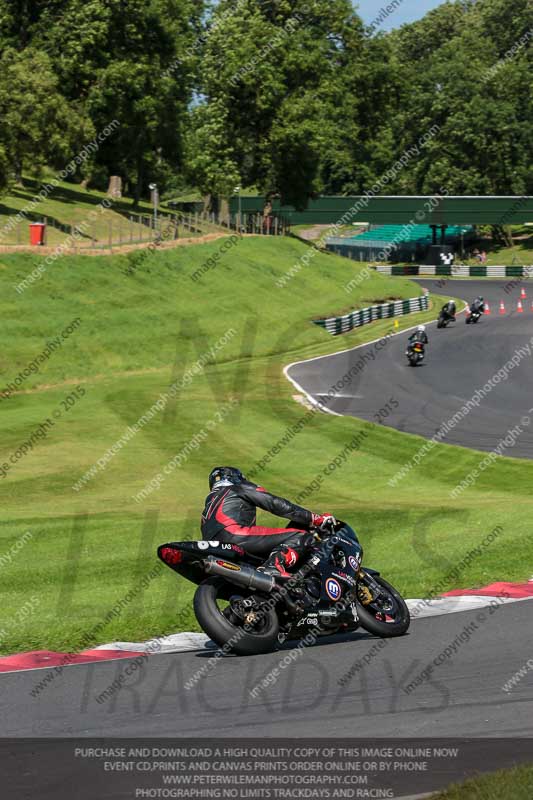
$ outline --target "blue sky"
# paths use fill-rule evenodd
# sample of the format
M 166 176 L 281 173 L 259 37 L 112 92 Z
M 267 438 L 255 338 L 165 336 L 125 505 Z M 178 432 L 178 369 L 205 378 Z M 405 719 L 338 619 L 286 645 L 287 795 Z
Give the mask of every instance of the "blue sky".
M 389 30 L 402 24 L 407 22 L 411 22 L 422 17 L 429 11 L 441 4 L 444 0 L 403 0 L 402 4 L 394 11 L 390 15 L 380 26 L 380 30 Z M 386 9 L 392 0 L 354 0 L 354 6 L 358 7 L 358 12 L 367 24 L 373 22 L 379 15 L 381 10 Z

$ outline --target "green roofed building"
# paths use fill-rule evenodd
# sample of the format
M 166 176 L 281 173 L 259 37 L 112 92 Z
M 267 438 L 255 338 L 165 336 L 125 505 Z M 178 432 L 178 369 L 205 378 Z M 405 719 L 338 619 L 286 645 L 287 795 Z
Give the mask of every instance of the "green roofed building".
M 434 245 L 439 245 L 439 253 L 453 252 L 474 236 L 474 226 L 456 226 L 419 225 L 415 224 L 397 225 L 392 224 L 374 227 L 363 233 L 353 236 L 331 237 L 326 240 L 326 248 L 331 251 L 358 261 L 424 261 Z

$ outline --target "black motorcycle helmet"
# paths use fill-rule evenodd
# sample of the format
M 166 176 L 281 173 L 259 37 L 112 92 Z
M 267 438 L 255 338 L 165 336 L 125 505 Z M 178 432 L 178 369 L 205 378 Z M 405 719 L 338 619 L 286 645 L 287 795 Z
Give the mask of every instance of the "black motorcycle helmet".
M 225 466 L 223 467 L 217 467 L 212 470 L 209 476 L 209 488 L 212 489 L 215 484 L 222 480 L 228 481 L 233 484 L 237 484 L 242 482 L 246 479 L 239 469 L 232 467 Z

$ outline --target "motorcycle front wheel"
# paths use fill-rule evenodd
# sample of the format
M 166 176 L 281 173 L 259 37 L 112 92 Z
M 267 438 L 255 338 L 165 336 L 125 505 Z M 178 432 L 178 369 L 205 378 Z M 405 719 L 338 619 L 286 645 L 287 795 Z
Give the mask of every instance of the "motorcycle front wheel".
M 373 578 L 383 588 L 378 598 L 372 598 L 371 602 L 357 600 L 357 611 L 361 626 L 369 632 L 383 638 L 390 638 L 404 635 L 410 627 L 410 614 L 406 602 L 393 586 L 378 575 Z
M 214 577 L 206 580 L 197 587 L 193 603 L 195 616 L 205 633 L 218 645 L 229 653 L 240 655 L 256 655 L 274 651 L 278 644 L 279 622 L 275 609 L 268 607 L 264 609 L 253 605 L 247 607 L 246 602 L 251 597 L 241 594 L 242 590 L 231 586 L 222 578 Z M 228 603 L 224 603 L 228 595 L 228 589 L 235 590 Z

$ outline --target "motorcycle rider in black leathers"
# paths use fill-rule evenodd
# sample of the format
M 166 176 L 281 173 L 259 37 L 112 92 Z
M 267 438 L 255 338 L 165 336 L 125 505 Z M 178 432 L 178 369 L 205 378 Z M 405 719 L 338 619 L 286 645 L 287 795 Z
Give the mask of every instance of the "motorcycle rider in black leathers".
M 414 333 L 410 336 L 408 341 L 409 343 L 407 348 L 406 355 L 410 355 L 409 354 L 415 342 L 421 342 L 424 346 L 428 344 L 429 340 L 427 335 L 425 325 L 419 325 Z
M 453 300 L 447 302 L 442 308 L 441 312 L 450 319 L 455 321 L 456 317 L 456 305 Z
M 292 576 L 286 569 L 294 567 L 313 541 L 313 535 L 304 528 L 313 527 L 324 531 L 336 521 L 330 514 L 315 514 L 280 497 L 270 494 L 261 487 L 247 480 L 238 469 L 231 467 L 215 467 L 209 475 L 210 492 L 206 500 L 201 522 L 202 535 L 204 539 L 236 544 L 252 555 L 267 558 L 259 569 L 284 581 Z M 269 528 L 256 525 L 256 512 L 258 508 L 290 520 L 294 527 L 280 528 Z M 301 524 L 304 530 L 298 529 Z
M 485 309 L 483 297 L 479 296 L 471 303 L 470 308 L 470 313 L 477 313 L 484 314 Z

